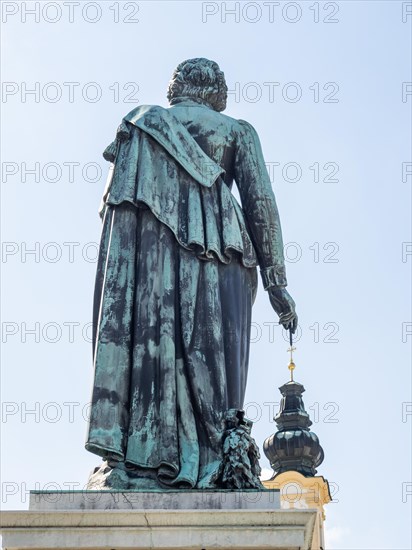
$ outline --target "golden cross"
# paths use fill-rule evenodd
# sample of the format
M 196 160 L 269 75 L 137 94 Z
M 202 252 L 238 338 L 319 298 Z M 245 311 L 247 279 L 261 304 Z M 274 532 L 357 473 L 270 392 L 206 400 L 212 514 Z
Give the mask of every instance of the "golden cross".
M 293 353 L 296 349 L 296 347 L 290 346 L 287 350 L 287 352 L 290 352 L 290 361 L 293 362 Z
M 293 360 L 293 352 L 297 349 L 291 345 L 287 350 L 289 353 L 290 351 L 290 361 L 288 367 L 289 371 L 290 369 L 291 377 L 291 381 L 293 381 L 293 371 L 295 368 L 295 364 Z

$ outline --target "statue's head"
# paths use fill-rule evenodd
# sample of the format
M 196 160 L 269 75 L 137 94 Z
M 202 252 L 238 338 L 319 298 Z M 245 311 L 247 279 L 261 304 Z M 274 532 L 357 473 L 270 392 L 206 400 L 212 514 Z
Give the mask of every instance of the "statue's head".
M 168 89 L 167 97 L 171 105 L 180 101 L 184 98 L 192 99 L 207 104 L 215 110 L 219 112 L 223 111 L 226 107 L 227 93 L 227 87 L 224 75 L 216 62 L 203 58 L 194 58 L 182 62 L 177 67 L 173 73 Z

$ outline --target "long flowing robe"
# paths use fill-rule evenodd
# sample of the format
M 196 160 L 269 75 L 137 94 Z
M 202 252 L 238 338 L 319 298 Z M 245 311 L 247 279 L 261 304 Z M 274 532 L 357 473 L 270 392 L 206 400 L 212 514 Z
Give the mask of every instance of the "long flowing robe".
M 257 255 L 243 211 L 223 179 L 224 169 L 206 154 L 186 129 L 168 110 L 157 107 L 140 107 L 126 117 L 119 128 L 115 142 L 108 147 L 105 156 L 114 163 L 101 207 L 103 225 L 95 288 L 94 313 L 94 362 L 95 374 L 88 436 L 86 448 L 101 457 L 119 462 L 142 476 L 151 476 L 160 486 L 207 488 L 221 486 L 225 436 L 231 411 L 242 409 L 248 369 L 251 311 L 257 288 Z

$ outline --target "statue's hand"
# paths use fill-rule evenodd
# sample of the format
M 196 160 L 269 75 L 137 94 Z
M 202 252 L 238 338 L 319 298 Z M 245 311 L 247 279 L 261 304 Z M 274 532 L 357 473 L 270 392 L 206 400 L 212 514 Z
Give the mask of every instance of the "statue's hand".
M 298 318 L 295 309 L 295 303 L 294 301 L 286 289 L 283 287 L 272 286 L 268 290 L 270 302 L 274 310 L 279 315 L 279 321 L 286 330 L 290 329 L 292 333 L 295 333 L 298 322 Z

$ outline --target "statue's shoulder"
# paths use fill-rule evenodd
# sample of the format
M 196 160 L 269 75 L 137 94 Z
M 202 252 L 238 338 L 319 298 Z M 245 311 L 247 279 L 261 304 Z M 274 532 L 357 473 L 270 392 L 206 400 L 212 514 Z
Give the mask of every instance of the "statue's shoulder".
M 158 105 L 140 105 L 135 108 L 126 115 L 122 120 L 135 124 L 139 121 L 148 118 L 161 118 L 167 116 L 167 109 Z
M 258 133 L 255 128 L 251 123 L 247 121 L 242 119 L 237 119 L 237 134 L 238 142 L 243 144 L 247 144 L 247 146 L 251 146 L 252 144 L 255 146 L 260 146 L 260 139 Z
M 237 119 L 226 114 L 219 112 L 213 112 L 214 121 L 217 127 L 219 126 L 225 128 L 227 132 L 236 138 L 241 136 L 241 135 L 255 132 L 253 126 L 248 122 L 242 119 Z
M 254 136 L 258 134 L 255 129 L 251 123 L 245 120 L 241 119 L 236 119 L 220 112 L 217 116 L 222 117 L 222 121 L 226 122 L 226 125 L 230 127 L 235 134 L 235 135 L 239 137 L 244 136 Z
M 257 133 L 254 127 L 251 123 L 247 121 L 242 119 L 238 119 L 237 121 L 239 129 L 239 131 L 245 134 L 257 134 Z

